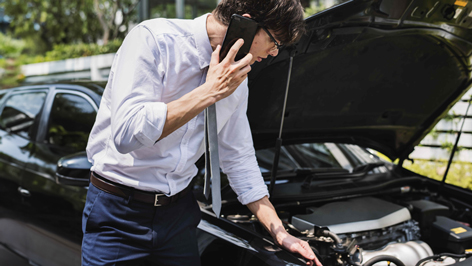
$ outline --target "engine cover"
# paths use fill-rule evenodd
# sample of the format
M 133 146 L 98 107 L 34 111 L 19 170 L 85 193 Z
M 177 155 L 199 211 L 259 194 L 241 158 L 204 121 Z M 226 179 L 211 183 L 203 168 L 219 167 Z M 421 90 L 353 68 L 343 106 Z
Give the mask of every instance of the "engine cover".
M 323 226 L 327 226 L 329 230 L 337 234 L 357 232 L 379 229 L 391 226 L 411 219 L 410 212 L 404 207 L 373 197 L 364 197 L 342 201 L 326 204 L 318 208 L 307 208 L 313 213 L 301 215 L 296 215 L 292 217 L 292 224 L 300 230 L 312 230 L 314 225 Z

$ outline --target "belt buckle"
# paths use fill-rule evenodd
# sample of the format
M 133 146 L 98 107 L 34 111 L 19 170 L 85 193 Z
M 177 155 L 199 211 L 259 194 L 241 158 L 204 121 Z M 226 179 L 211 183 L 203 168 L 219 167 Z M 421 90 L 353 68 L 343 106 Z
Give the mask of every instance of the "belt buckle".
M 157 202 L 160 200 L 158 198 L 159 196 L 163 196 L 166 194 L 155 194 L 155 199 L 154 206 L 163 206 Z

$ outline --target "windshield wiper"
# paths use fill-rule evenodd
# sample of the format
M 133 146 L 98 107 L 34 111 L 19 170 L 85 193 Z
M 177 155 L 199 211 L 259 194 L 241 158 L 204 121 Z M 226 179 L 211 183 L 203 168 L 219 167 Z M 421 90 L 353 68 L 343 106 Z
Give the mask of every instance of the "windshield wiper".
M 364 174 L 376 168 L 383 166 L 385 166 L 385 162 L 376 162 L 374 163 L 368 163 L 357 166 L 353 169 L 352 173 L 364 173 Z
M 304 176 L 313 174 L 322 175 L 326 174 L 329 175 L 335 175 L 348 173 L 350 172 L 346 169 L 340 168 L 319 168 L 299 167 L 301 168 L 297 168 L 278 170 L 278 174 L 277 179 L 278 177 L 297 176 Z M 273 173 L 269 172 L 265 172 L 267 173 L 263 173 L 263 176 L 266 177 L 270 176 Z
M 298 175 L 314 174 L 321 175 L 327 174 L 328 175 L 344 173 L 348 173 L 350 172 L 346 169 L 342 168 L 297 168 L 292 170 Z
M 351 178 L 356 178 L 363 177 L 369 172 L 376 168 L 387 165 L 384 162 L 377 162 L 373 163 L 368 163 L 355 167 L 352 172 L 350 172 L 344 169 L 345 171 L 332 172 L 314 173 L 308 176 L 303 182 L 302 187 L 307 189 L 310 188 L 313 179 L 320 180 L 327 180 L 325 179 L 331 180 Z

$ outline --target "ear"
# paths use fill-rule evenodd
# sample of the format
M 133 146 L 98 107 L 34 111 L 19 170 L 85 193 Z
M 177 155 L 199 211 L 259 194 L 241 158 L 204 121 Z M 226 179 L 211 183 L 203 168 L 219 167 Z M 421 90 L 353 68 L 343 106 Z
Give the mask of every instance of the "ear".
M 242 16 L 245 17 L 250 18 L 252 17 L 248 14 L 243 14 Z

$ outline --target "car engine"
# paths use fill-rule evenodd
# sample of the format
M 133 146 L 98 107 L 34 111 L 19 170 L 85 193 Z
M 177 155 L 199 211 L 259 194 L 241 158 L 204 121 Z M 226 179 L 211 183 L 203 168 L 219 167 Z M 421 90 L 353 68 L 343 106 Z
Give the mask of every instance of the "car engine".
M 332 265 L 344 265 L 369 266 L 373 265 L 420 266 L 453 265 L 469 256 L 466 246 L 472 244 L 472 229 L 465 225 L 452 220 L 443 215 L 447 215 L 449 211 L 448 207 L 428 200 L 415 200 L 404 202 L 400 205 L 375 197 L 360 197 L 340 201 L 336 201 L 315 207 L 307 207 L 305 213 L 289 214 L 284 213 L 280 215 L 285 224 L 286 228 L 291 234 L 308 241 L 315 253 L 325 266 Z M 451 227 L 462 228 L 468 232 L 460 237 L 466 237 L 457 243 L 449 240 Z M 243 222 L 239 216 L 239 220 L 232 216 L 234 222 Z M 433 250 L 444 251 L 436 254 Z M 445 232 L 442 237 L 441 230 Z M 232 220 L 231 215 L 227 218 Z
M 292 225 L 299 230 L 306 231 L 308 235 L 314 235 L 314 227 L 317 225 L 322 225 L 328 228 L 331 232 L 336 234 L 343 242 L 356 243 L 356 245 L 363 248 L 362 255 L 363 261 L 368 261 L 380 255 L 385 255 L 397 257 L 401 257 L 405 265 L 413 265 L 422 258 L 433 255 L 431 248 L 426 243 L 419 241 L 420 233 L 420 229 L 417 223 L 411 219 L 410 213 L 406 207 L 401 206 L 373 197 L 364 197 L 346 201 L 342 201 L 326 204 L 318 208 L 308 208 L 309 214 L 297 215 L 293 216 L 292 221 Z
M 397 266 L 402 265 L 453 265 L 461 256 L 450 254 L 443 256 L 435 255 L 430 245 L 422 240 L 420 222 L 428 230 L 434 230 L 431 226 L 426 226 L 433 224 L 434 217 L 447 214 L 448 207 L 433 202 L 422 200 L 407 202 L 403 206 L 374 197 L 361 197 L 347 200 L 333 202 L 317 207 L 309 207 L 306 214 L 297 214 L 292 217 L 291 226 L 302 234 L 306 235 L 305 239 L 310 240 L 314 247 L 319 246 L 318 254 L 327 261 L 331 261 L 332 265 L 391 265 L 390 262 Z M 322 242 L 328 243 L 331 241 L 331 248 Z M 434 243 L 430 233 L 429 239 Z M 415 216 L 416 220 L 411 217 Z

